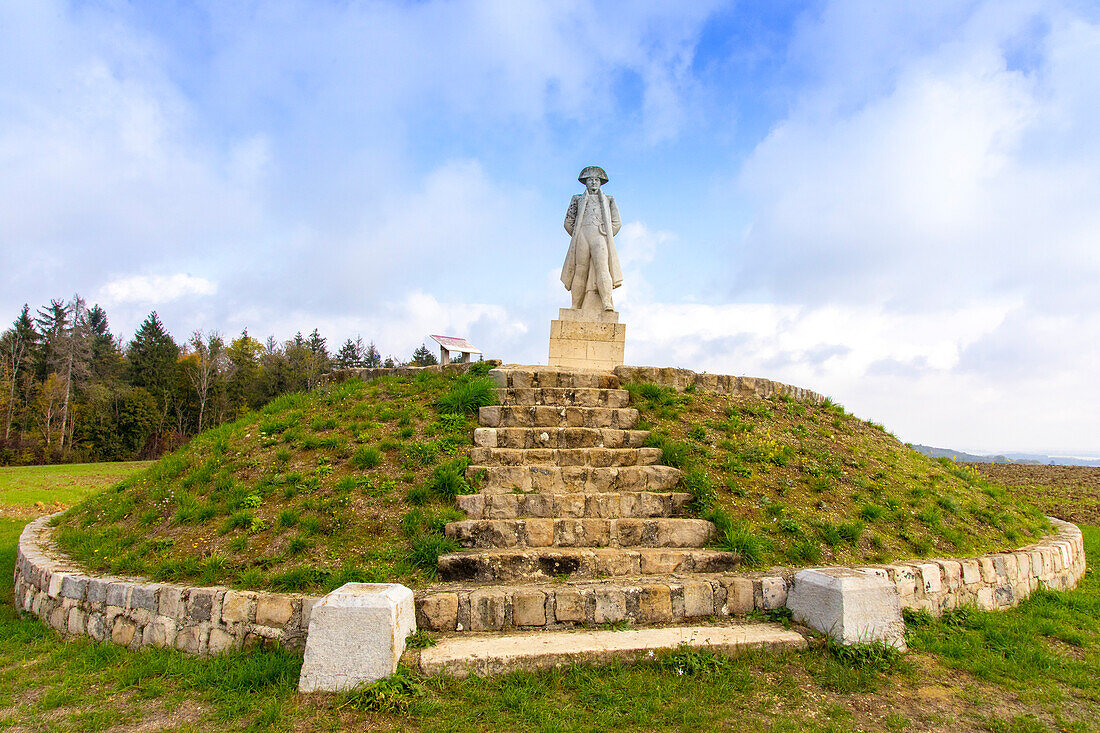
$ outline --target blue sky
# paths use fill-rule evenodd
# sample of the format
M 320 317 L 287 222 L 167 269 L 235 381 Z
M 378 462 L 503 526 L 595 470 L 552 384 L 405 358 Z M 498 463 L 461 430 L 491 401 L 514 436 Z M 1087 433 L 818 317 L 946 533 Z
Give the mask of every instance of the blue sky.
M 127 336 L 155 308 L 179 341 L 196 329 L 285 337 L 317 327 L 334 344 L 359 333 L 386 352 L 405 357 L 432 332 L 466 336 L 492 356 L 512 362 L 545 362 L 550 318 L 569 301 L 557 278 L 568 240 L 560 224 L 582 166 L 603 165 L 625 222 L 618 242 L 626 279 L 615 300 L 628 327 L 627 362 L 769 377 L 817 389 L 909 440 L 966 449 L 1100 453 L 1100 156 L 1100 10 L 1096 3 L 1001 0 L 985 2 L 342 2 L 79 3 L 0 1 L 0 314 L 77 293 L 107 308 L 114 332 Z

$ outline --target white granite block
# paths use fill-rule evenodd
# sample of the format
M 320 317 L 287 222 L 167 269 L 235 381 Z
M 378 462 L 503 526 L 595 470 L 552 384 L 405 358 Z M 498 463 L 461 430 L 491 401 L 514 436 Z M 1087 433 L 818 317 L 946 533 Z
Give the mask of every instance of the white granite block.
M 405 646 L 405 638 L 416 630 L 413 594 L 409 588 L 398 584 L 348 583 L 326 596 L 313 606 L 310 616 L 309 627 L 299 685 L 301 692 L 350 690 L 362 683 L 376 680 L 394 673 Z
M 895 584 L 884 578 L 853 569 L 837 568 L 806 569 L 797 574 L 787 602 L 795 620 L 830 636 L 843 644 L 863 643 L 883 641 L 899 649 L 905 648 L 903 623 L 899 597 Z

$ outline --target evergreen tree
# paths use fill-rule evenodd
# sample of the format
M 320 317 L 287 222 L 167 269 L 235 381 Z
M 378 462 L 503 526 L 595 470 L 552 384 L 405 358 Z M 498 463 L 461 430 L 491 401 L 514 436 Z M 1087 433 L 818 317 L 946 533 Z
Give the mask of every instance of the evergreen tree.
M 26 410 L 26 399 L 33 384 L 33 367 L 38 338 L 33 321 L 29 315 L 29 306 L 25 303 L 20 314 L 11 327 L 0 336 L 0 372 L 8 388 L 5 419 L 4 440 L 10 439 L 11 433 L 11 426 L 16 413 L 16 402 L 23 400 L 22 411 Z
M 363 365 L 363 349 L 361 339 L 357 339 L 354 343 L 349 337 L 333 357 L 332 363 L 334 368 L 340 369 L 355 368 Z
M 231 418 L 238 416 L 251 408 L 257 408 L 263 404 L 262 393 L 263 371 L 260 360 L 264 353 L 264 345 L 250 337 L 246 328 L 238 338 L 233 340 L 225 351 L 229 361 L 226 389 L 227 393 L 227 402 Z
M 382 366 L 382 358 L 373 341 L 372 341 L 367 348 L 363 355 L 363 366 L 370 368 L 376 368 Z
M 87 311 L 87 324 L 89 333 L 91 353 L 90 362 L 90 370 L 97 381 L 112 380 L 117 376 L 122 365 L 120 350 L 109 328 L 106 312 L 97 304 Z
M 412 360 L 411 364 L 422 367 L 439 363 L 433 353 L 423 344 L 413 352 Z
M 166 417 L 176 388 L 177 361 L 179 356 L 179 348 L 164 328 L 155 310 L 143 322 L 136 333 L 127 350 L 130 383 L 135 386 L 144 388 L 152 395 L 161 411 L 162 420 Z

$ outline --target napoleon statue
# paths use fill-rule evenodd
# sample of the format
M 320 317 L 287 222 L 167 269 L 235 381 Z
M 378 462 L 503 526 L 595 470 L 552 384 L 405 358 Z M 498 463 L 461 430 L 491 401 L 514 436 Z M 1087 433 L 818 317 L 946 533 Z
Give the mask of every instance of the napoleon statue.
M 571 238 L 560 279 L 572 297 L 572 308 L 590 311 L 613 311 L 612 290 L 622 284 L 622 274 L 614 240 L 621 227 L 621 220 L 614 198 L 605 194 L 600 187 L 609 181 L 604 169 L 596 166 L 583 168 L 578 180 L 586 186 L 585 192 L 572 196 L 563 225 Z

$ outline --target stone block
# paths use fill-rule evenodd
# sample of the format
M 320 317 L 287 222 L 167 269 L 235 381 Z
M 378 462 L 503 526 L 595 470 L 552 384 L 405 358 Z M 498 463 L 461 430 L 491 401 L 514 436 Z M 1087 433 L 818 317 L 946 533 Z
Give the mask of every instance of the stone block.
M 962 582 L 966 585 L 972 585 L 981 582 L 980 566 L 978 560 L 966 560 L 962 562 Z
M 158 609 L 158 600 L 157 598 L 158 586 L 154 585 L 133 585 L 131 590 L 128 607 L 132 609 L 139 609 L 147 611 L 151 613 L 156 613 Z
M 666 585 L 651 585 L 642 587 L 639 597 L 638 619 L 643 623 L 666 623 L 672 621 L 672 609 L 670 588 Z
M 927 596 L 941 593 L 943 589 L 941 570 L 939 566 L 934 563 L 925 563 L 916 566 L 919 576 L 919 580 L 920 586 L 925 596 Z
M 506 613 L 505 596 L 503 591 L 488 589 L 475 591 L 470 594 L 470 630 L 477 631 L 499 630 L 504 626 Z
M 214 596 L 214 591 L 198 588 L 189 590 L 186 606 L 186 621 L 190 624 L 209 622 L 211 618 Z
M 178 631 L 174 640 L 174 644 L 176 648 L 186 653 L 194 655 L 200 655 L 205 653 L 207 648 L 207 644 L 210 627 L 208 623 L 203 623 L 196 626 L 187 627 Z
M 60 588 L 60 597 L 78 601 L 83 600 L 88 581 L 88 577 L 71 575 L 63 577 Z
M 125 618 L 120 616 L 115 619 L 111 631 L 111 640 L 116 644 L 123 646 L 129 646 L 135 635 L 137 628 L 132 622 Z
M 221 618 L 223 623 L 227 624 L 242 623 L 247 623 L 252 620 L 256 601 L 256 593 L 231 591 L 226 592 L 223 600 Z
M 710 583 L 702 581 L 684 581 L 683 588 L 684 616 L 689 617 L 709 616 L 714 614 L 713 591 Z
M 750 578 L 740 577 L 722 578 L 722 584 L 726 591 L 726 613 L 730 615 L 746 615 L 754 610 L 754 602 L 753 583 Z
M 108 606 L 113 606 L 125 609 L 128 605 L 128 598 L 131 586 L 130 584 L 121 582 L 116 582 L 108 584 L 105 601 Z
M 166 616 L 157 616 L 144 628 L 143 637 L 143 645 L 152 646 L 161 648 L 174 646 L 176 634 L 176 623 L 174 619 Z
M 562 589 L 555 594 L 555 616 L 558 622 L 569 623 L 582 623 L 586 621 L 586 600 L 584 594 L 578 590 Z
M 780 608 L 786 605 L 788 593 L 785 580 L 781 577 L 776 577 L 765 577 L 760 579 L 761 601 L 760 606 L 762 610 L 772 610 Z
M 454 631 L 456 627 L 459 601 L 456 593 L 440 593 L 423 598 L 417 605 L 417 622 L 422 628 L 441 631 Z
M 99 578 L 89 578 L 86 590 L 86 599 L 89 604 L 98 605 L 104 605 L 106 601 L 107 588 L 110 581 Z
M 207 647 L 208 653 L 214 655 L 241 648 L 243 639 L 223 629 L 214 627 L 210 630 Z
M 595 623 L 613 623 L 623 620 L 626 616 L 626 600 L 625 593 L 621 590 L 613 588 L 596 588 L 595 593 L 595 608 L 594 619 Z
M 177 586 L 161 585 L 158 595 L 158 614 L 165 617 L 173 619 L 179 619 L 185 608 L 183 601 L 183 588 Z
M 86 629 L 86 614 L 80 608 L 74 607 L 69 609 L 67 623 L 67 630 L 69 634 L 75 636 L 84 634 Z
M 881 641 L 901 649 L 905 647 L 900 601 L 895 585 L 886 579 L 847 568 L 819 568 L 800 571 L 795 577 L 795 582 L 787 604 L 795 620 L 828 635 L 843 644 L 849 644 Z
M 299 683 L 302 692 L 347 690 L 394 673 L 405 647 L 405 638 L 416 630 L 413 592 L 406 587 L 396 584 L 349 583 L 326 596 L 313 607 Z
M 258 596 L 256 603 L 256 624 L 272 627 L 281 627 L 287 624 L 293 616 L 293 601 L 289 596 L 266 593 Z
M 546 622 L 545 604 L 546 596 L 541 590 L 517 591 L 513 595 L 513 623 L 517 626 L 544 626 Z

